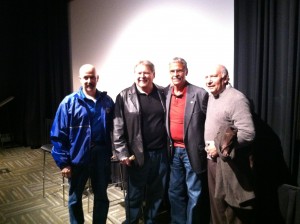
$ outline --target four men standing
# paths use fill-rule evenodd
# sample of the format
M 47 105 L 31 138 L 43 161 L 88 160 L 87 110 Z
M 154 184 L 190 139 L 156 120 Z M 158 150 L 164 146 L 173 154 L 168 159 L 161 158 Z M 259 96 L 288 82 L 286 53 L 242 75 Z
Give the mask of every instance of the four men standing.
M 204 89 L 191 84 L 186 79 L 188 72 L 187 64 L 184 59 L 176 57 L 169 64 L 171 83 L 169 87 L 163 88 L 154 84 L 155 72 L 154 64 L 146 60 L 140 61 L 134 66 L 135 83 L 118 94 L 115 104 L 107 94 L 96 89 L 98 77 L 94 66 L 87 64 L 80 67 L 80 81 L 82 86 L 78 92 L 69 95 L 62 101 L 57 111 L 51 132 L 51 138 L 53 145 L 52 154 L 55 161 L 60 168 L 63 176 L 69 178 L 69 210 L 71 223 L 83 223 L 82 195 L 86 182 L 90 176 L 94 195 L 93 223 L 106 223 L 109 203 L 106 192 L 110 176 L 110 160 L 113 145 L 121 164 L 126 165 L 128 173 L 128 183 L 126 199 L 126 219 L 124 223 L 138 223 L 142 213 L 145 224 L 154 223 L 164 197 L 170 162 L 170 177 L 168 193 L 171 209 L 171 224 L 209 223 L 211 207 L 213 224 L 234 223 L 242 223 L 253 218 L 251 203 L 254 199 L 250 181 L 246 181 L 248 191 L 244 190 L 245 184 L 236 178 L 236 172 L 231 169 L 237 160 L 241 164 L 247 163 L 249 152 L 244 148 L 254 140 L 255 132 L 248 102 L 243 94 L 233 88 L 225 88 L 229 81 L 228 72 L 224 66 L 218 66 L 215 72 L 206 76 L 206 84 L 212 95 L 210 97 Z M 236 134 L 226 146 L 220 130 L 224 125 Z M 242 175 L 244 180 L 249 180 L 250 167 L 244 165 L 238 175 Z M 224 186 L 230 186 L 234 183 L 231 191 L 239 191 L 234 200 L 233 196 L 225 193 Z M 220 180 L 220 173 L 230 174 L 230 179 L 225 183 Z M 209 206 L 207 179 L 207 166 L 208 168 L 209 193 L 211 206 Z M 145 200 L 145 210 L 141 209 Z M 244 212 L 246 208 L 249 212 Z

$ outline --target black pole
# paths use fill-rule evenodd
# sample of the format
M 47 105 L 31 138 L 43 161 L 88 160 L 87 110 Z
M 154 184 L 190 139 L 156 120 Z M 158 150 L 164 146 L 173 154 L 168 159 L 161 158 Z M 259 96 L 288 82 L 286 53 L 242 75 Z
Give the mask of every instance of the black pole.
M 129 224 L 131 219 L 130 218 L 130 199 L 129 195 L 130 197 L 129 191 L 130 187 L 129 186 L 130 177 L 127 165 L 126 164 L 127 176 L 127 209 L 125 210 L 127 210 L 126 214 L 128 211 L 128 215 L 126 215 L 128 218 L 128 222 L 127 220 L 126 224 Z M 126 203 L 125 204 L 126 206 Z

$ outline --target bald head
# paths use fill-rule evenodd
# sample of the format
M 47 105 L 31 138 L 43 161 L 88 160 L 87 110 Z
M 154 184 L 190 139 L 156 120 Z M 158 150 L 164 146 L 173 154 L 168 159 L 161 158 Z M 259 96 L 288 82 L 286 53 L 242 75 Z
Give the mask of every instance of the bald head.
M 223 76 L 221 77 L 224 78 L 228 84 L 229 80 L 228 72 L 227 68 L 223 65 L 217 65 L 216 68 L 217 73 L 219 73 Z
M 218 65 L 214 67 L 210 73 L 205 76 L 206 84 L 206 85 L 211 93 L 215 96 L 219 95 L 222 91 L 223 92 L 229 82 L 229 77 L 228 72 L 225 66 L 223 65 Z
M 79 70 L 79 75 L 80 79 L 82 77 L 87 73 L 92 73 L 96 74 L 96 70 L 94 66 L 90 64 L 84 64 L 86 65 L 82 65 Z
M 79 70 L 79 75 L 81 86 L 82 84 L 83 91 L 86 96 L 95 97 L 96 93 L 96 86 L 99 78 L 97 74 L 96 75 L 96 70 L 94 66 L 90 64 L 86 64 L 82 66 L 81 66 Z

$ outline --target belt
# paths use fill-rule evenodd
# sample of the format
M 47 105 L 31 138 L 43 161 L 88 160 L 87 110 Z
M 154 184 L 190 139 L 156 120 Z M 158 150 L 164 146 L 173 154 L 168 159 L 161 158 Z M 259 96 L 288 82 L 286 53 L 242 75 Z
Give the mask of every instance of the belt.
M 165 150 L 167 147 L 163 148 L 151 149 L 146 149 L 144 150 L 150 152 L 157 151 Z
M 174 145 L 174 149 L 177 148 L 181 150 L 187 149 L 185 147 L 175 146 Z

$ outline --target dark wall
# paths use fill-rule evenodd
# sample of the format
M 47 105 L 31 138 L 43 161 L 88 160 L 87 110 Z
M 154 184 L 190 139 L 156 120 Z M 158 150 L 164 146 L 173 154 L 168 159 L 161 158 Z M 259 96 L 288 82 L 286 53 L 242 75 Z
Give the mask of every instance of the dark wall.
M 21 94 L 17 92 L 22 88 L 21 82 L 22 84 L 23 79 L 20 67 L 22 63 L 20 55 L 20 51 L 22 43 L 22 35 L 19 34 L 22 28 L 22 23 L 20 23 L 20 19 L 22 12 L 21 8 L 14 6 L 16 5 L 9 1 L 2 1 L 0 4 L 1 5 L 0 10 L 0 28 L 1 26 L 0 45 L 1 58 L 0 60 L 1 70 L 0 81 L 1 85 L 0 98 L 0 102 L 2 102 L 10 96 L 15 96 L 14 100 L 11 101 L 1 107 L 0 108 L 0 133 L 10 132 L 14 129 L 13 125 L 14 121 L 14 117 L 17 116 L 16 109 L 16 98 L 18 101 Z
M 235 69 L 234 86 L 247 95 L 253 103 L 255 113 L 259 116 L 261 120 L 267 124 L 278 137 L 280 141 L 278 145 L 282 146 L 281 154 L 284 158 L 295 182 L 300 184 L 300 158 L 299 154 L 300 128 L 300 41 L 300 4 L 299 0 L 279 0 L 275 1 L 271 0 L 259 1 L 260 0 L 242 1 L 235 0 L 235 56 L 234 65 Z M 276 148 L 272 147 L 268 151 L 267 146 L 262 149 L 268 157 L 275 158 L 277 152 Z M 266 133 L 262 131 L 261 139 L 266 139 Z M 272 164 L 265 162 L 269 167 Z M 277 176 L 279 179 L 277 172 L 273 169 Z
M 1 59 L 0 64 L 2 73 L 0 77 L 1 88 L 0 95 L 0 102 L 10 96 L 14 96 L 14 100 L 0 108 L 0 133 L 9 132 L 14 136 L 15 141 L 21 145 L 38 146 L 43 143 L 45 119 L 52 118 L 59 103 L 66 94 L 71 92 L 70 55 L 68 31 L 68 1 L 56 0 L 46 0 L 42 1 L 17 1 L 1 1 L 0 6 L 0 18 L 2 31 L 0 37 L 0 44 Z

